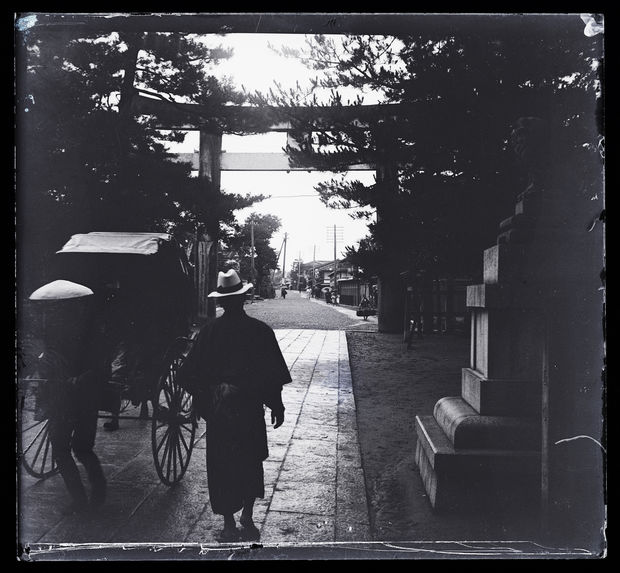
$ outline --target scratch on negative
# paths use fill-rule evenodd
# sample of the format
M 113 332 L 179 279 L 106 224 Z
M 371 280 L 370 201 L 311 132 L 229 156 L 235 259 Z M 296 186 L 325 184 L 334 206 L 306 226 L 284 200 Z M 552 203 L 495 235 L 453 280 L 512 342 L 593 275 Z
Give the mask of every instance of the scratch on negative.
M 602 450 L 606 455 L 606 450 L 600 442 L 590 436 L 586 435 L 578 435 L 573 437 L 569 438 L 562 439 L 555 442 L 556 445 L 560 443 L 572 441 L 578 439 L 585 438 L 590 440 L 596 443 Z
M 596 217 L 591 221 L 591 223 L 588 229 L 586 230 L 589 232 L 591 232 L 594 228 L 599 219 L 600 218 Z

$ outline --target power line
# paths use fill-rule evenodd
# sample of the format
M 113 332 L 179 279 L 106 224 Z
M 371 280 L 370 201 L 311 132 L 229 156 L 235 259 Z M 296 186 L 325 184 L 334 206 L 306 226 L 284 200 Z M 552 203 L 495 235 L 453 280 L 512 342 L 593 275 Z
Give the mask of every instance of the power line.
M 293 195 L 267 196 L 266 201 L 267 199 L 280 198 L 289 198 L 308 197 L 317 197 L 318 199 L 318 195 L 313 194 L 309 194 L 305 195 Z

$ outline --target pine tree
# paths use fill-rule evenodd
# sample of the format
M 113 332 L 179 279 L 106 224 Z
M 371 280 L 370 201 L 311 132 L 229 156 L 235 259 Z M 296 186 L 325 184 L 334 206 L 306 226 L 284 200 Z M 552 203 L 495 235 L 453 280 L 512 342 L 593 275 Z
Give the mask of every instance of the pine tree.
M 526 176 L 510 145 L 510 134 L 520 117 L 542 117 L 553 127 L 555 144 L 563 146 L 565 155 L 555 159 L 566 164 L 569 149 L 582 153 L 581 162 L 585 165 L 597 142 L 596 108 L 599 83 L 600 40 L 584 36 L 580 17 L 542 18 L 537 26 L 496 35 L 491 25 L 475 34 L 458 32 L 458 22 L 452 30 L 399 38 L 372 36 L 316 36 L 310 39 L 305 53 L 289 52 L 323 75 L 309 95 L 299 90 L 277 90 L 266 95 L 254 94 L 254 102 L 291 106 L 287 117 L 305 144 L 287 150 L 297 164 L 342 172 L 348 164 L 362 162 L 387 168 L 387 178 L 380 176 L 371 187 L 337 178 L 316 187 L 325 204 L 337 208 L 359 207 L 357 215 L 365 218 L 376 209 L 382 217 L 370 227 L 369 239 L 349 252 L 359 265 L 382 275 L 389 268 L 433 268 L 436 273 L 471 275 L 479 272 L 479 252 L 494 241 L 499 221 L 509 214 L 516 195 L 527 185 Z M 363 93 L 381 93 L 385 103 L 399 104 L 397 111 L 383 107 L 362 107 Z M 328 120 L 318 120 L 312 112 L 298 114 L 297 105 L 315 105 L 319 114 L 324 103 L 342 109 L 330 112 Z M 341 93 L 349 89 L 360 95 L 350 103 L 354 110 L 345 108 Z M 320 102 L 317 93 L 321 90 L 332 90 L 327 102 Z M 352 121 L 357 105 L 359 121 Z
M 120 33 L 104 34 L 57 31 L 52 28 L 35 27 L 18 34 L 16 69 L 17 91 L 17 190 L 16 199 L 19 273 L 25 292 L 39 285 L 50 267 L 50 257 L 71 234 L 96 230 L 171 231 L 181 235 L 214 220 L 224 234 L 235 225 L 233 210 L 246 207 L 262 198 L 220 193 L 208 193 L 203 182 L 192 177 L 188 164 L 175 162 L 166 152 L 165 141 L 181 141 L 182 134 L 176 133 L 162 134 L 154 117 L 134 115 L 131 103 L 137 95 L 147 95 L 171 102 L 180 101 L 212 106 L 243 102 L 243 96 L 229 85 L 209 75 L 207 67 L 230 55 L 219 47 L 209 48 L 195 38 L 176 33 Z
M 239 263 L 239 272 L 241 277 L 247 280 L 253 280 L 257 291 L 266 298 L 271 284 L 271 274 L 278 266 L 278 255 L 270 245 L 270 241 L 273 236 L 281 227 L 281 222 L 279 218 L 271 214 L 262 215 L 253 213 L 248 216 L 243 224 L 238 226 L 235 234 L 228 237 L 227 245 L 236 252 Z M 254 266 L 255 276 L 252 278 L 252 255 L 251 251 L 252 237 L 252 225 L 254 244 Z

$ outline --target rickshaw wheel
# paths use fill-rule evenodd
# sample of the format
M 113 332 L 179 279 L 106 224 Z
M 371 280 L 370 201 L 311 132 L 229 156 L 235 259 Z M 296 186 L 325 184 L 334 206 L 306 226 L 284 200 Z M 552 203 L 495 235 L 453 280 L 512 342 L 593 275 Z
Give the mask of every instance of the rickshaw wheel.
M 57 473 L 59 469 L 53 454 L 50 436 L 49 418 L 36 419 L 33 403 L 35 398 L 31 388 L 27 387 L 20 397 L 18 413 L 19 427 L 18 455 L 27 473 L 38 479 L 45 479 Z
M 173 485 L 181 480 L 187 469 L 192 453 L 197 422 L 192 406 L 192 396 L 180 386 L 178 381 L 180 368 L 184 358 L 184 354 L 180 348 L 169 353 L 165 361 L 164 371 L 159 379 L 153 402 L 152 429 L 151 433 L 154 462 L 159 478 L 165 485 Z

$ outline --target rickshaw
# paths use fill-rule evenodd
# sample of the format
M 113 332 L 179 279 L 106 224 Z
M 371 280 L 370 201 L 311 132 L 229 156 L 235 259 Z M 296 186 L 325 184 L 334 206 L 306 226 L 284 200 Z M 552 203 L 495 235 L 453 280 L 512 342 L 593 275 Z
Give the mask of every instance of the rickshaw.
M 136 405 L 147 400 L 152 403 L 151 438 L 154 463 L 159 479 L 168 486 L 182 480 L 191 458 L 198 421 L 191 396 L 179 383 L 181 368 L 190 352 L 198 330 L 192 323 L 192 285 L 191 270 L 184 251 L 171 235 L 164 233 L 91 232 L 74 235 L 55 255 L 54 278 L 89 288 L 101 306 L 104 317 L 108 318 L 110 300 L 116 304 L 117 315 L 126 320 L 132 333 L 129 344 L 132 348 L 121 379 L 108 381 L 102 395 L 99 416 L 109 418 L 113 410 L 109 403 L 121 402 L 119 419 L 138 419 L 125 413 L 131 403 Z M 18 456 L 26 471 L 35 478 L 44 479 L 59 471 L 51 447 L 49 432 L 49 414 L 44 405 L 46 392 L 53 391 L 53 383 L 62 378 L 68 357 L 54 351 L 54 341 L 47 336 L 50 318 L 36 301 L 28 301 L 26 313 L 30 318 L 25 328 L 27 340 L 21 343 L 18 371 Z M 119 299 L 124 302 L 119 313 Z

